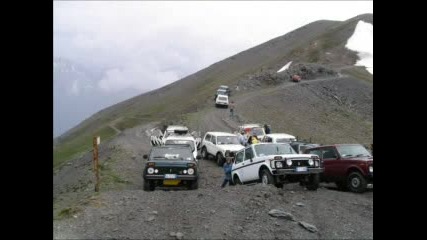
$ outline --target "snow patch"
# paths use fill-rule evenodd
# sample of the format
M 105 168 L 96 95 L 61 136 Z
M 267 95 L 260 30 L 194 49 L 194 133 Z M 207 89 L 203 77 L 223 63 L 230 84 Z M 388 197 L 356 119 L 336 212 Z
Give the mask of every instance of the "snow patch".
M 348 40 L 346 46 L 349 49 L 358 52 L 359 59 L 355 65 L 358 66 L 363 66 L 373 75 L 373 25 L 369 23 L 363 21 L 359 21 L 352 36 Z
M 291 60 L 290 62 L 289 62 L 278 71 L 276 72 L 278 73 L 284 71 L 288 69 L 292 62 Z

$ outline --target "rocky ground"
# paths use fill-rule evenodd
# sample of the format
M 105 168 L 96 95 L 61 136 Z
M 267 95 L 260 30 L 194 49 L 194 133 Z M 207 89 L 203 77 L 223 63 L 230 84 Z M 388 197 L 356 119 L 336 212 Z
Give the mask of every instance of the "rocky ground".
M 140 239 L 144 238 L 159 239 L 373 239 L 373 190 L 360 194 L 338 191 L 334 184 L 322 184 L 318 191 L 309 191 L 296 184 L 285 185 L 282 190 L 272 186 L 263 186 L 259 184 L 220 187 L 223 177 L 223 171 L 211 160 L 199 160 L 200 182 L 198 190 L 170 189 L 157 189 L 153 192 L 142 191 L 142 171 L 144 164 L 143 155 L 150 150 L 148 131 L 161 123 L 154 123 L 140 126 L 120 132 L 114 140 L 101 143 L 100 147 L 101 181 L 101 192 L 94 193 L 94 179 L 92 169 L 92 152 L 70 162 L 54 172 L 54 239 Z M 243 114 L 237 118 L 229 119 L 227 109 L 217 109 L 213 105 L 185 119 L 190 129 L 203 133 L 211 130 L 232 132 L 240 123 L 247 120 Z M 237 98 L 242 102 L 251 98 L 243 94 Z

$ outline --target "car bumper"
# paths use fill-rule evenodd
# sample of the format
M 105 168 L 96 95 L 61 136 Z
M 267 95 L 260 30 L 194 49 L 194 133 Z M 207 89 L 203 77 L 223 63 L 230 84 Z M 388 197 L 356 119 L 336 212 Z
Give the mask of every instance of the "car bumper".
M 366 179 L 368 183 L 369 184 L 373 184 L 373 173 L 369 173 L 366 177 Z
M 166 175 L 158 175 L 152 174 L 154 175 L 148 175 L 148 174 L 144 176 L 145 181 L 146 180 L 182 180 L 188 181 L 195 180 L 199 179 L 197 175 L 177 175 L 176 178 L 172 179 L 166 179 L 165 176 Z
M 294 169 L 281 169 L 273 170 L 273 175 L 293 175 L 310 174 L 314 174 L 321 173 L 325 170 L 322 168 L 307 168 L 307 171 L 302 171 L 298 172 Z

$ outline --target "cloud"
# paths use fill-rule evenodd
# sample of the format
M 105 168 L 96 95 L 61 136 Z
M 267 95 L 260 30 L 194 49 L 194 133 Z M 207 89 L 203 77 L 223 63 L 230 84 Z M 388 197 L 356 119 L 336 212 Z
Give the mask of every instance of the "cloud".
M 132 66 L 124 69 L 120 69 L 116 68 L 107 70 L 105 75 L 98 83 L 99 88 L 106 92 L 114 92 L 129 89 L 145 90 L 145 91 L 153 89 L 153 86 L 160 85 L 164 85 L 172 82 L 178 80 L 178 76 L 176 72 L 172 71 L 160 71 L 153 68 L 151 70 L 149 66 Z M 155 82 L 155 85 L 149 82 Z M 145 80 L 149 79 L 150 81 Z
M 197 1 L 158 2 L 150 1 L 54 1 L 54 55 L 68 58 L 83 64 L 88 67 L 101 68 L 104 72 L 97 85 L 101 91 L 116 92 L 131 88 L 140 90 L 157 88 L 193 73 L 223 59 L 286 33 L 318 19 L 346 20 L 359 14 L 372 12 L 373 2 L 361 1 L 294 2 L 286 1 L 257 2 Z
M 72 86 L 71 90 L 71 94 L 78 96 L 80 92 L 80 90 L 78 86 L 78 80 L 74 80 Z

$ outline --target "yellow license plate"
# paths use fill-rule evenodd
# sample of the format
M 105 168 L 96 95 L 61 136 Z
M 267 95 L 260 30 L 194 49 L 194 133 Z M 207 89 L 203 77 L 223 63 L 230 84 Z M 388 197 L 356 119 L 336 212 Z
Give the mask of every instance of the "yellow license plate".
M 182 181 L 180 180 L 164 180 L 163 183 L 163 185 L 177 185 Z

